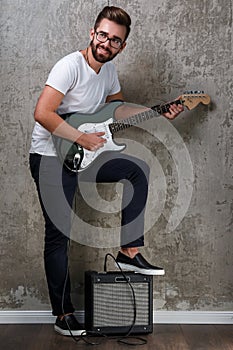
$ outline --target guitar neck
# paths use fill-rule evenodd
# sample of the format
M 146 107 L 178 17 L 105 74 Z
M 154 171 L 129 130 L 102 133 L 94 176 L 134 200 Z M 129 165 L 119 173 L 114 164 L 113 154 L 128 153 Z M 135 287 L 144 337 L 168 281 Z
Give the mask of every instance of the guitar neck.
M 155 111 L 160 115 L 164 113 L 169 112 L 169 107 L 170 109 L 171 104 L 177 104 L 175 105 L 183 104 L 182 100 L 180 99 L 178 99 L 172 102 L 168 103 L 167 103 L 163 105 L 156 105 L 151 107 L 151 109 Z
M 182 104 L 182 101 L 183 100 L 179 99 L 172 102 L 164 104 L 165 105 L 156 105 L 147 110 L 132 116 L 128 118 L 126 118 L 122 120 L 116 121 L 113 123 L 109 124 L 109 127 L 112 134 L 113 134 L 121 130 L 123 130 L 132 126 L 135 126 L 141 123 L 151 119 L 155 117 L 157 117 L 164 113 L 169 112 L 170 105 L 173 104 Z

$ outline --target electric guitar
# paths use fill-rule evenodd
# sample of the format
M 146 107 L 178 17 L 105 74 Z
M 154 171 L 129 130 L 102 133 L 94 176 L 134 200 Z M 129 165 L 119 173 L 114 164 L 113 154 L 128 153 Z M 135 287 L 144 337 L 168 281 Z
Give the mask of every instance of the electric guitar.
M 121 101 L 114 101 L 104 105 L 93 114 L 73 113 L 60 116 L 69 124 L 80 131 L 86 133 L 105 132 L 105 135 L 103 136 L 106 140 L 102 147 L 95 151 L 89 151 L 78 144 L 63 138 L 59 137 L 53 135 L 53 140 L 58 157 L 64 166 L 73 172 L 80 172 L 86 170 L 103 152 L 110 151 L 121 151 L 125 149 L 125 145 L 116 144 L 113 139 L 113 135 L 117 132 L 138 124 L 145 121 L 162 114 L 168 112 L 171 104 L 182 104 L 189 110 L 193 109 L 200 103 L 206 105 L 210 103 L 210 97 L 202 91 L 190 91 L 183 94 L 178 100 L 162 105 L 157 105 L 150 108 L 143 107 L 145 108 L 141 112 L 134 114 L 129 117 L 123 119 L 119 119 L 119 114 L 121 114 L 121 108 L 128 105 Z

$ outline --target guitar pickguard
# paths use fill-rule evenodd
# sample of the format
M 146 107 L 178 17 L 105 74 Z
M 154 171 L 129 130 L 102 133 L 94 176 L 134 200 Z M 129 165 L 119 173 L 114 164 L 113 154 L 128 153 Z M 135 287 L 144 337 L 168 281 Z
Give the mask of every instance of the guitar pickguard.
M 80 165 L 79 170 L 80 171 L 84 170 L 100 155 L 104 152 L 109 151 L 121 151 L 125 149 L 125 145 L 118 145 L 113 141 L 112 134 L 109 127 L 109 124 L 113 123 L 113 118 L 110 118 L 104 122 L 98 123 L 85 123 L 79 126 L 78 130 L 82 132 L 88 133 L 103 132 L 106 134 L 103 136 L 107 141 L 102 147 L 95 151 L 90 151 L 84 148 L 83 149 L 84 152 L 83 159 Z

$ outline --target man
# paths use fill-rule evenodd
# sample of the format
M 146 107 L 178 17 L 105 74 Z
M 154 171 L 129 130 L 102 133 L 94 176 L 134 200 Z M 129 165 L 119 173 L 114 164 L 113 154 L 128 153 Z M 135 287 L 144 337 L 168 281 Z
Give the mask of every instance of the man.
M 117 74 L 111 60 L 124 50 L 130 30 L 131 20 L 128 14 L 120 8 L 107 6 L 101 11 L 96 20 L 94 27 L 90 32 L 90 45 L 85 49 L 71 54 L 63 58 L 53 67 L 36 107 L 35 116 L 36 124 L 33 131 L 30 153 L 30 164 L 32 175 L 35 180 L 45 221 L 45 247 L 44 254 L 46 274 L 53 314 L 57 317 L 54 330 L 64 335 L 70 335 L 69 328 L 76 337 L 84 331 L 73 314 L 74 310 L 70 296 L 70 282 L 68 270 L 67 244 L 69 240 L 70 218 L 72 204 L 77 185 L 77 175 L 62 167 L 62 185 L 66 200 L 69 204 L 68 209 L 59 193 L 60 183 L 57 176 L 61 167 L 51 138 L 51 134 L 70 140 L 93 152 L 103 146 L 106 141 L 104 132 L 86 133 L 81 132 L 64 122 L 60 115 L 71 112 L 92 113 L 103 103 L 123 99 Z M 148 167 L 143 161 L 123 155 L 114 155 L 110 153 L 102 164 L 95 179 L 96 182 L 114 182 L 128 180 L 124 183 L 123 196 L 123 202 L 127 202 L 129 190 L 127 183 L 130 182 L 134 190 L 132 200 L 122 209 L 122 246 L 116 261 L 124 268 L 147 274 L 160 275 L 165 274 L 163 268 L 153 266 L 146 261 L 138 251 L 138 247 L 143 246 L 143 224 L 145 205 L 147 200 L 149 171 Z M 178 115 L 183 109 L 181 105 L 172 105 L 169 112 L 164 115 L 171 120 Z M 92 172 L 87 170 L 82 176 L 83 181 L 92 181 Z M 53 218 L 51 212 L 55 213 Z

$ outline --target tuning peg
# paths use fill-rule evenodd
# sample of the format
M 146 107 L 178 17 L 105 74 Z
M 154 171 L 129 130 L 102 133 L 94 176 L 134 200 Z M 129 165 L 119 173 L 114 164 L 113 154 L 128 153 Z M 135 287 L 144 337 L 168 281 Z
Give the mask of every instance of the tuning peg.
M 185 91 L 184 94 L 204 94 L 204 91 L 198 90 L 187 90 L 189 91 Z
M 195 94 L 204 94 L 204 91 L 198 90 L 193 92 Z

